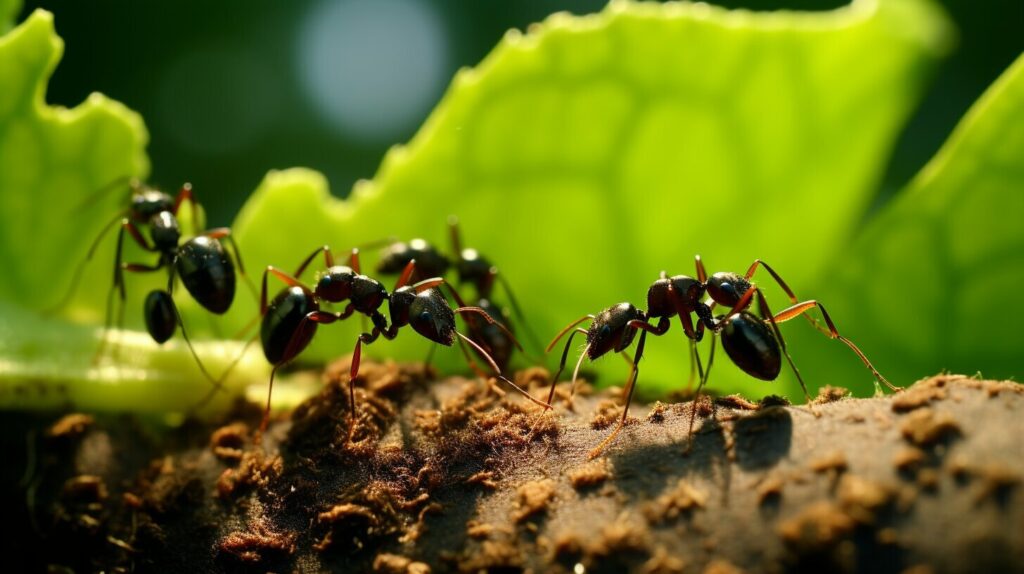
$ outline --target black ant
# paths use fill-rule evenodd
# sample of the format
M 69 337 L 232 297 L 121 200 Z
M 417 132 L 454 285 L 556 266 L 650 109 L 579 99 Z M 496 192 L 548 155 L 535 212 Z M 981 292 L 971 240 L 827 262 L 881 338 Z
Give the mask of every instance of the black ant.
M 825 308 L 816 300 L 799 302 L 792 290 L 767 263 L 756 259 L 743 277 L 735 273 L 720 272 L 708 277 L 701 258 L 696 256 L 697 279 L 683 275 L 669 277 L 663 272 L 648 290 L 648 311 L 646 315 L 627 302 L 606 309 L 596 316 L 588 315 L 576 320 L 560 332 L 548 347 L 548 352 L 570 329 L 587 335 L 587 345 L 576 366 L 573 377 L 573 389 L 583 357 L 589 356 L 592 361 L 611 350 L 624 351 L 632 343 L 636 329 L 643 329 L 635 356 L 622 418 L 613 433 L 591 452 L 591 457 L 597 456 L 623 428 L 634 388 L 646 334 L 662 335 L 669 329 L 671 317 L 678 316 L 688 339 L 700 378 L 690 423 L 691 434 L 700 392 L 707 380 L 714 358 L 714 337 L 706 370 L 701 367 L 695 344 L 702 340 L 705 329 L 722 338 L 722 344 L 733 363 L 752 377 L 769 381 L 777 378 L 781 370 L 781 359 L 783 355 L 793 370 L 809 404 L 812 400 L 805 384 L 788 351 L 778 325 L 818 307 L 828 328 L 823 328 L 811 315 L 804 315 L 811 324 L 831 338 L 840 340 L 853 350 L 878 381 L 894 391 L 900 390 L 885 379 L 850 340 L 840 335 Z M 771 312 L 761 290 L 749 281 L 762 265 L 789 297 L 793 304 L 776 315 Z M 562 354 L 559 370 L 552 381 L 548 402 L 553 398 L 554 386 L 563 370 L 572 334 Z M 730 307 L 729 313 L 715 317 L 712 310 L 718 304 Z M 756 295 L 760 318 L 748 310 Z M 575 327 L 588 318 L 593 322 L 588 330 Z M 698 321 L 695 328 L 690 313 L 696 313 Z M 711 298 L 706 302 L 700 300 L 706 293 Z M 648 322 L 655 318 L 659 320 L 655 327 Z
M 451 346 L 458 341 L 468 364 L 480 373 L 464 344 L 472 346 L 486 361 L 496 376 L 533 402 L 545 408 L 551 408 L 504 376 L 492 357 L 476 342 L 456 330 L 455 314 L 476 314 L 493 324 L 497 324 L 482 308 L 462 306 L 453 309 L 437 287 L 446 283 L 442 277 L 431 277 L 409 285 L 417 270 L 417 260 L 410 260 L 405 266 L 390 294 L 380 282 L 360 273 L 359 249 L 353 249 L 346 265 L 336 265 L 330 248 L 324 245 L 305 258 L 293 277 L 269 265 L 263 274 L 260 310 L 262 315 L 261 338 L 264 354 L 273 367 L 270 380 L 267 403 L 260 429 L 265 431 L 268 421 L 273 382 L 277 369 L 295 358 L 311 341 L 319 324 L 327 324 L 346 319 L 356 312 L 367 316 L 373 324 L 372 330 L 357 336 L 350 369 L 349 394 L 353 422 L 356 416 L 354 382 L 359 373 L 362 346 L 371 344 L 381 336 L 388 340 L 396 338 L 401 327 L 409 325 L 423 337 L 446 346 Z M 324 255 L 326 270 L 320 273 L 312 290 L 297 279 L 320 252 Z M 288 285 L 271 302 L 267 302 L 267 278 L 271 273 Z M 342 312 L 321 311 L 320 303 L 340 303 L 349 301 Z M 390 325 L 379 309 L 386 299 L 389 304 Z M 506 329 L 506 335 L 515 341 L 514 337 Z
M 452 216 L 448 219 L 450 240 L 453 259 L 449 258 L 433 245 L 422 239 L 414 239 L 408 242 L 394 242 L 383 250 L 376 269 L 380 274 L 399 274 L 411 260 L 416 260 L 416 271 L 412 281 L 421 280 L 430 277 L 444 277 L 452 266 L 456 269 L 459 285 L 468 284 L 473 285 L 476 296 L 472 303 L 485 311 L 489 317 L 501 324 L 504 329 L 498 328 L 494 322 L 489 321 L 484 324 L 473 321 L 469 322 L 473 338 L 484 346 L 498 365 L 504 368 L 508 365 L 515 345 L 506 333 L 514 331 L 513 325 L 506 310 L 494 303 L 492 297 L 495 284 L 501 285 L 518 320 L 526 329 L 528 336 L 535 342 L 535 337 L 526 325 L 525 317 L 506 279 L 492 263 L 475 249 L 462 247 L 458 217 Z M 457 293 L 452 290 L 459 306 L 466 306 Z
M 147 295 L 144 306 L 144 319 L 148 333 L 159 345 L 169 340 L 180 325 L 185 340 L 200 369 L 209 380 L 218 383 L 208 372 L 192 346 L 173 298 L 175 277 L 180 278 L 186 289 L 201 306 L 218 315 L 226 312 L 233 301 L 236 286 L 235 267 L 221 240 L 230 242 L 240 274 L 245 274 L 239 250 L 228 228 L 209 229 L 182 243 L 182 234 L 177 216 L 182 203 L 189 202 L 197 229 L 202 229 L 200 210 L 189 183 L 184 184 L 175 197 L 131 180 L 130 185 L 132 192 L 130 206 L 106 224 L 94 241 L 77 270 L 68 293 L 51 311 L 61 308 L 76 290 L 84 266 L 94 255 L 102 239 L 115 225 L 120 224 L 114 263 L 113 283 L 108 296 L 103 341 L 97 355 L 101 355 L 112 321 L 113 298 L 116 292 L 121 302 L 118 318 L 118 328 L 122 325 L 126 292 L 124 272 L 147 273 L 166 268 L 168 272 L 167 289 L 155 289 Z M 126 233 L 145 251 L 159 254 L 159 259 L 153 264 L 123 262 L 123 246 Z M 125 182 L 122 178 L 103 188 L 105 190 Z M 139 230 L 148 227 L 149 241 Z

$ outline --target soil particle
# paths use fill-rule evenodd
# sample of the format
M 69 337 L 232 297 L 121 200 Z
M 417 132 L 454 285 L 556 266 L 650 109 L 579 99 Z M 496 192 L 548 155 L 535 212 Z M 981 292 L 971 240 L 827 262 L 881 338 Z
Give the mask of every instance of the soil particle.
M 854 475 L 847 474 L 842 477 L 837 490 L 840 506 L 850 517 L 860 523 L 869 525 L 875 522 L 877 512 L 891 502 L 894 496 L 894 491 L 891 487 L 872 480 Z
M 491 490 L 494 490 L 498 488 L 499 484 L 496 479 L 496 474 L 492 471 L 480 471 L 468 477 L 465 482 L 468 484 L 477 484 L 485 487 Z
M 665 422 L 665 414 L 669 411 L 669 406 L 659 401 L 652 406 L 652 407 L 647 417 L 647 422 L 656 424 Z
M 740 410 L 744 410 L 751 411 L 759 409 L 759 404 L 752 402 L 738 394 L 734 394 L 718 398 L 713 402 L 718 406 Z
M 468 574 L 477 574 L 483 572 L 522 572 L 525 561 L 521 551 L 514 545 L 507 542 L 499 542 L 488 540 L 482 542 L 479 548 L 468 556 L 462 556 L 458 561 L 458 571 Z
M 918 446 L 925 447 L 933 445 L 947 438 L 960 434 L 960 427 L 951 414 L 944 412 L 937 412 L 930 408 L 919 408 L 910 413 L 904 421 L 901 427 L 901 431 L 905 439 Z
M 744 570 L 723 559 L 715 559 L 710 562 L 703 571 L 703 574 L 744 574 Z
M 517 489 L 518 497 L 517 505 L 518 509 L 515 514 L 515 521 L 520 522 L 527 518 L 541 513 L 546 511 L 550 502 L 553 498 L 555 493 L 555 482 L 549 478 L 536 481 L 532 481 L 522 485 Z
M 218 557 L 222 559 L 230 557 L 240 562 L 253 565 L 260 564 L 266 561 L 274 561 L 295 553 L 295 536 L 276 532 L 271 529 L 262 521 L 257 521 L 254 526 L 244 531 L 235 531 L 223 537 L 216 546 Z
M 812 401 L 813 404 L 824 404 L 836 402 L 850 395 L 850 390 L 843 387 L 829 385 L 825 385 L 818 390 L 818 394 Z
M 490 537 L 496 532 L 507 532 L 505 528 L 500 528 L 492 524 L 481 522 L 477 520 L 469 520 L 466 525 L 466 532 L 469 537 L 477 539 L 485 539 Z
M 904 473 L 913 473 L 926 461 L 926 455 L 924 451 L 915 447 L 905 447 L 896 454 L 893 460 L 894 465 L 897 470 Z
M 813 552 L 833 547 L 854 530 L 855 522 L 848 514 L 844 512 L 834 503 L 823 501 L 818 501 L 806 507 L 795 516 L 778 524 L 778 531 L 784 542 L 791 547 L 799 551 Z
M 758 402 L 761 409 L 774 406 L 783 407 L 793 405 L 787 398 L 777 395 L 767 395 Z
M 601 458 L 596 460 L 590 461 L 577 468 L 571 470 L 567 473 L 570 483 L 574 488 L 579 489 L 591 488 L 604 483 L 612 477 L 611 464 L 607 458 Z
M 210 439 L 210 447 L 216 457 L 227 462 L 237 463 L 242 460 L 245 446 L 249 441 L 249 427 L 245 423 L 237 422 L 219 428 L 212 433 Z
M 108 490 L 102 478 L 97 476 L 87 475 L 80 475 L 67 480 L 63 487 L 62 494 L 62 498 L 69 503 L 84 504 L 100 503 L 107 499 L 108 495 Z
M 925 491 L 933 492 L 937 490 L 939 486 L 940 478 L 939 472 L 933 468 L 925 468 L 918 471 L 916 482 Z
M 261 450 L 257 449 L 244 452 L 238 467 L 225 469 L 218 479 L 216 486 L 218 495 L 222 498 L 228 498 L 252 488 L 266 490 L 271 482 L 282 474 L 283 462 L 279 456 L 268 456 Z
M 758 502 L 760 506 L 766 506 L 778 502 L 781 498 L 785 484 L 784 479 L 776 475 L 771 475 L 763 481 L 757 488 L 758 498 Z
M 828 473 L 835 476 L 845 471 L 848 467 L 848 463 L 845 455 L 840 451 L 835 451 L 811 461 L 809 467 L 815 472 L 821 474 Z
M 608 428 L 617 423 L 620 417 L 621 408 L 616 400 L 608 399 L 603 399 L 596 405 L 594 414 L 591 420 L 590 427 L 596 430 L 602 430 Z
M 74 439 L 80 436 L 93 426 L 95 421 L 93 417 L 89 415 L 77 413 L 73 413 L 64 416 L 54 423 L 46 432 L 46 436 L 52 438 Z
M 641 567 L 640 572 L 643 574 L 680 574 L 684 571 L 685 561 L 676 554 L 671 552 L 663 546 L 657 546 L 651 556 Z
M 672 489 L 664 493 L 643 508 L 643 512 L 648 521 L 652 523 L 658 523 L 673 520 L 682 515 L 688 515 L 692 512 L 705 506 L 708 495 L 696 489 L 685 479 L 680 479 Z
M 383 553 L 377 555 L 373 562 L 373 572 L 381 574 L 430 574 L 431 570 L 426 563 L 414 561 L 408 557 L 392 554 Z

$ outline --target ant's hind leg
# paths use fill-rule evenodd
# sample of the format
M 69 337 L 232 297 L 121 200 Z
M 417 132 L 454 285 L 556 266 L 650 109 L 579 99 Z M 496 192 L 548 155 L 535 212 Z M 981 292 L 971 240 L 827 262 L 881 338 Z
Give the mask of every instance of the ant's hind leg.
M 756 286 L 750 290 L 755 291 L 758 300 L 758 304 L 762 319 L 769 323 L 784 355 L 798 380 L 804 393 L 809 409 L 817 416 L 821 415 L 814 410 L 812 400 L 807 387 L 798 369 L 792 359 L 789 353 L 783 336 L 762 292 Z
M 829 329 L 824 333 L 831 338 L 840 340 L 845 344 L 861 359 L 864 364 L 872 373 L 877 381 L 883 384 L 892 391 L 899 391 L 903 388 L 895 386 L 879 373 L 866 356 L 852 341 L 840 335 L 826 309 L 817 300 L 809 300 L 792 306 L 782 311 L 772 318 L 773 323 L 779 323 L 787 321 L 806 312 L 815 307 L 819 309 Z
M 683 452 L 688 452 L 692 449 L 693 441 L 693 427 L 699 404 L 702 389 L 705 385 L 709 376 L 713 364 L 716 342 L 716 334 L 712 331 L 711 338 L 711 345 L 709 353 L 707 366 L 703 373 L 692 403 L 691 412 L 691 416 L 687 435 L 688 439 L 687 449 Z
M 560 361 L 559 368 L 555 375 L 552 377 L 551 386 L 549 391 L 549 395 L 547 399 L 548 404 L 552 404 L 556 384 L 561 374 L 564 370 L 567 359 L 567 355 L 573 339 L 576 333 L 581 333 L 585 336 L 587 335 L 587 331 L 581 328 L 576 328 L 570 335 L 564 348 Z

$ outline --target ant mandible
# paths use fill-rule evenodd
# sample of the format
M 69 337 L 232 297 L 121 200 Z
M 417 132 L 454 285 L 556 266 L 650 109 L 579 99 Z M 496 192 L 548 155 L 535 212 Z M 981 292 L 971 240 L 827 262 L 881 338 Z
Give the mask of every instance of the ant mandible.
M 536 337 L 528 326 L 523 312 L 507 280 L 491 262 L 474 248 L 463 248 L 458 218 L 450 215 L 448 221 L 452 258 L 450 259 L 430 243 L 422 239 L 414 239 L 408 242 L 394 242 L 383 250 L 377 266 L 377 272 L 384 274 L 397 274 L 414 258 L 417 262 L 417 274 L 412 280 L 445 276 L 450 268 L 456 268 L 459 285 L 471 284 L 475 291 L 474 305 L 484 309 L 490 317 L 495 319 L 510 331 L 514 330 L 507 311 L 493 302 L 494 285 L 500 284 L 518 321 L 524 328 L 535 347 L 539 348 Z M 507 366 L 511 358 L 513 344 L 502 330 L 496 328 L 493 323 L 481 325 L 471 320 L 470 325 L 474 337 L 487 348 L 497 363 L 503 368 Z
M 121 303 L 118 313 L 118 329 L 122 326 L 126 291 L 124 272 L 147 273 L 166 268 L 168 272 L 167 289 L 155 289 L 147 295 L 144 306 L 144 319 L 148 333 L 160 345 L 171 338 L 180 324 L 183 337 L 199 368 L 210 381 L 217 383 L 204 366 L 192 345 L 173 299 L 173 289 L 176 278 L 180 278 L 186 289 L 197 302 L 212 313 L 220 315 L 226 312 L 232 304 L 236 288 L 235 266 L 220 240 L 230 241 L 239 272 L 246 276 L 240 253 L 229 228 L 217 228 L 205 231 L 181 243 L 182 234 L 177 215 L 181 206 L 186 200 L 190 204 L 196 229 L 203 229 L 201 211 L 188 183 L 184 183 L 175 197 L 132 180 L 129 184 L 132 191 L 130 206 L 105 225 L 91 245 L 86 256 L 77 269 L 70 288 L 65 296 L 51 311 L 62 307 L 74 293 L 86 263 L 92 259 L 103 237 L 116 225 L 120 225 L 114 261 L 113 282 L 108 296 L 103 337 L 97 357 L 102 353 L 112 321 L 113 297 L 117 293 Z M 123 262 L 124 237 L 126 233 L 145 251 L 158 254 L 159 258 L 154 264 Z M 123 184 L 123 177 L 100 190 Z M 139 230 L 148 227 L 149 241 Z
M 453 309 L 437 287 L 446 283 L 442 277 L 427 278 L 408 285 L 416 271 L 417 261 L 409 260 L 390 295 L 379 281 L 360 273 L 359 249 L 353 249 L 346 265 L 336 265 L 330 247 L 324 246 L 315 250 L 300 265 L 293 277 L 270 265 L 263 273 L 260 309 L 262 315 L 261 338 L 264 354 L 273 367 L 268 390 L 268 398 L 260 430 L 265 431 L 268 421 L 273 382 L 277 369 L 295 358 L 311 341 L 319 324 L 327 324 L 346 319 L 356 312 L 368 316 L 374 328 L 357 336 L 350 369 L 349 393 L 351 417 L 356 420 L 354 382 L 359 372 L 362 346 L 371 344 L 381 336 L 389 340 L 397 336 L 400 328 L 409 325 L 420 335 L 436 343 L 451 347 L 457 340 L 470 367 L 480 372 L 465 346 L 469 344 L 484 358 L 497 377 L 533 402 L 547 409 L 551 406 L 534 398 L 526 391 L 505 377 L 491 356 L 480 345 L 458 331 L 455 326 L 455 314 L 478 314 L 489 322 L 495 323 L 481 308 L 463 306 Z M 315 287 L 311 289 L 296 279 L 322 251 L 326 269 L 318 275 Z M 271 302 L 267 302 L 267 277 L 271 273 L 288 285 Z M 340 303 L 349 301 L 342 312 L 321 311 L 320 302 Z M 390 325 L 379 309 L 386 299 L 389 303 Z
M 732 361 L 749 375 L 762 380 L 775 380 L 781 371 L 781 356 L 784 355 L 796 375 L 807 400 L 811 400 L 805 384 L 790 356 L 777 324 L 797 317 L 816 307 L 820 310 L 829 329 L 822 328 L 811 315 L 804 315 L 810 323 L 831 338 L 840 340 L 853 350 L 878 381 L 894 391 L 898 390 L 878 372 L 863 353 L 848 339 L 840 335 L 825 308 L 815 300 L 799 302 L 791 289 L 769 265 L 756 259 L 745 275 L 721 272 L 708 277 L 701 259 L 696 256 L 697 278 L 680 275 L 669 277 L 663 272 L 648 290 L 648 313 L 644 313 L 627 302 L 606 309 L 597 315 L 587 315 L 571 323 L 559 333 L 547 348 L 548 353 L 561 337 L 573 330 L 563 351 L 559 369 L 552 381 L 548 402 L 553 399 L 555 384 L 564 368 L 571 339 L 577 332 L 587 335 L 587 345 L 580 357 L 573 375 L 573 390 L 584 356 L 595 360 L 612 349 L 619 353 L 629 347 L 638 328 L 643 330 L 636 355 L 632 361 L 632 370 L 622 417 L 613 433 L 589 454 L 594 458 L 614 439 L 624 426 L 636 380 L 646 334 L 662 335 L 669 330 L 671 317 L 678 316 L 690 344 L 691 354 L 701 378 L 689 424 L 691 434 L 700 392 L 707 380 L 714 357 L 714 338 L 707 368 L 702 369 L 695 345 L 702 339 L 705 329 L 721 337 L 723 346 Z M 761 290 L 749 281 L 762 265 L 790 298 L 793 305 L 776 315 L 772 314 Z M 713 307 L 718 304 L 731 307 L 727 314 L 713 317 Z M 748 311 L 755 295 L 760 309 L 761 318 Z M 585 330 L 576 326 L 590 318 L 590 328 Z M 691 312 L 698 316 L 696 328 L 690 316 Z M 700 301 L 705 293 L 710 296 L 709 303 Z M 658 325 L 651 325 L 649 321 L 656 318 Z

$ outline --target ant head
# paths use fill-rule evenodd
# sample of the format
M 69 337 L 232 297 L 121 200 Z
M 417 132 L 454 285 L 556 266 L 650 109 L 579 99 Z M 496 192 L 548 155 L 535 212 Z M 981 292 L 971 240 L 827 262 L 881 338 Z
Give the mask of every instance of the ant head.
M 325 271 L 318 275 L 315 291 L 316 296 L 322 300 L 334 303 L 338 303 L 346 300 L 352 297 L 353 286 L 356 275 L 354 271 L 348 266 L 332 266 Z
M 142 187 L 132 195 L 132 200 L 130 213 L 133 220 L 137 222 L 145 222 L 155 215 L 161 212 L 170 212 L 174 207 L 174 200 L 170 195 L 149 187 Z
M 429 340 L 448 346 L 452 345 L 455 339 L 455 315 L 448 302 L 440 291 L 434 287 L 414 295 L 408 306 L 406 318 L 415 331 Z M 392 315 L 393 323 L 397 319 Z
M 683 275 L 678 275 L 670 278 L 661 278 L 654 282 L 649 289 L 647 297 L 648 316 L 657 318 L 664 317 L 674 317 L 680 308 L 688 313 L 693 311 L 699 306 L 701 298 L 705 291 L 704 285 L 694 278 Z
M 592 361 L 610 351 L 619 352 L 629 347 L 636 333 L 636 329 L 628 327 L 628 323 L 633 320 L 644 320 L 644 314 L 630 303 L 624 302 L 605 309 L 594 318 L 587 333 L 588 355 Z
M 735 273 L 725 272 L 719 272 L 712 275 L 708 280 L 706 286 L 707 291 L 713 300 L 719 304 L 730 308 L 737 304 L 751 286 L 750 282 L 742 276 Z
M 360 312 L 366 314 L 371 314 L 377 310 L 388 296 L 387 290 L 380 282 L 365 275 L 354 275 L 352 282 L 350 298 L 355 309 Z
M 150 228 L 150 234 L 156 249 L 162 252 L 177 249 L 181 236 L 181 232 L 177 219 L 171 211 L 167 210 L 163 210 L 156 213 L 148 219 L 148 224 Z

